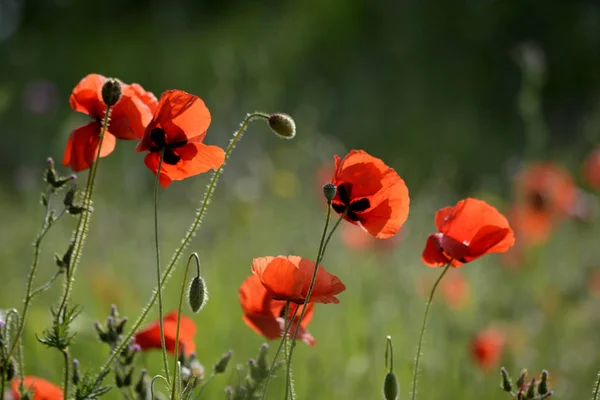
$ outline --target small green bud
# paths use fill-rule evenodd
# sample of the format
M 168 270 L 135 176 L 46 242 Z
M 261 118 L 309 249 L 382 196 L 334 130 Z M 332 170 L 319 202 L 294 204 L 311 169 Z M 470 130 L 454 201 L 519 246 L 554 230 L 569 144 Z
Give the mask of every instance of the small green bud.
M 328 203 L 331 203 L 336 194 L 337 190 L 336 186 L 332 183 L 328 183 L 324 185 L 323 186 L 323 191 L 324 195 L 327 200 Z
M 520 374 L 516 382 L 518 390 L 519 389 L 522 389 L 525 384 L 525 380 L 527 377 L 527 369 L 522 369 Z
M 69 208 L 73 206 L 73 201 L 74 201 L 77 190 L 77 186 L 75 185 L 71 185 L 71 186 L 64 196 L 63 203 L 65 207 Z
M 536 386 L 537 386 L 535 376 L 528 387 L 526 394 L 526 399 L 531 400 L 532 400 L 535 398 Z
M 208 299 L 208 295 L 204 279 L 200 276 L 196 276 L 198 277 L 193 278 L 191 282 L 188 294 L 188 300 L 191 310 L 195 313 L 199 312 L 203 308 L 206 303 Z
M 123 379 L 123 385 L 126 387 L 128 387 L 132 385 L 132 380 L 133 374 L 135 367 L 133 366 L 131 366 L 129 370 Z
M 503 390 L 507 392 L 511 392 L 513 389 L 512 383 L 509 375 L 507 370 L 503 367 L 501 369 L 501 382 L 500 386 Z
M 541 374 L 541 377 L 540 382 L 538 386 L 538 392 L 540 395 L 544 395 L 548 393 L 549 392 L 548 377 L 548 372 L 547 370 L 543 370 Z
M 122 88 L 121 84 L 118 80 L 113 78 L 109 78 L 102 87 L 101 91 L 103 100 L 106 105 L 110 107 L 116 105 L 120 99 L 122 94 Z
M 269 349 L 269 345 L 267 343 L 263 343 L 260 347 L 259 349 L 258 360 L 258 368 L 264 371 L 268 371 L 267 354 Z
M 279 114 L 273 114 L 269 116 L 268 121 L 269 126 L 274 133 L 280 137 L 286 139 L 291 139 L 295 137 L 296 133 L 296 126 L 294 121 L 289 115 L 285 114 L 277 113 Z
M 78 385 L 81 380 L 80 371 L 79 369 L 80 365 L 78 359 L 74 359 L 73 362 L 73 366 L 72 381 L 73 385 Z
M 224 373 L 230 360 L 232 356 L 232 351 L 228 351 L 228 352 L 224 354 L 221 358 L 214 366 L 214 370 L 215 374 L 217 374 Z
M 383 390 L 384 398 L 386 400 L 395 400 L 398 398 L 399 388 L 398 382 L 394 372 L 390 372 L 385 375 Z
M 143 368 L 140 374 L 140 377 L 135 387 L 135 391 L 139 396 L 139 398 L 145 399 L 147 394 L 147 380 L 146 382 L 147 370 Z

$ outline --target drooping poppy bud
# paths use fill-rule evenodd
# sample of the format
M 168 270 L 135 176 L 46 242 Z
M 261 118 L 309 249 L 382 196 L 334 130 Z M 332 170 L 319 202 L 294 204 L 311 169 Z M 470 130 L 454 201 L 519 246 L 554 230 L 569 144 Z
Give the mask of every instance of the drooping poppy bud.
M 268 121 L 269 126 L 274 133 L 280 137 L 286 139 L 291 139 L 295 137 L 296 133 L 296 126 L 294 120 L 288 115 L 279 113 L 270 115 Z
M 385 400 L 396 400 L 398 396 L 399 391 L 399 387 L 397 379 L 393 371 L 386 374 L 384 381 L 384 385 L 383 392 Z
M 192 279 L 189 290 L 188 295 L 188 300 L 190 307 L 194 313 L 198 312 L 203 308 L 206 303 L 208 299 L 208 295 L 204 279 L 200 275 Z
M 103 85 L 101 90 L 102 98 L 103 102 L 108 106 L 113 106 L 117 104 L 120 99 L 122 95 L 122 87 L 120 82 L 116 79 L 112 78 L 108 78 Z

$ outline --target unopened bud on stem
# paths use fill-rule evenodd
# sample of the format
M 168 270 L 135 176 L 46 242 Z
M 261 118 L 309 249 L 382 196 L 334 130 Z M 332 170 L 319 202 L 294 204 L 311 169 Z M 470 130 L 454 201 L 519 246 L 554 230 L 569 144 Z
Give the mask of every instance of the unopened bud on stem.
M 116 105 L 120 99 L 122 94 L 122 90 L 121 83 L 117 79 L 113 78 L 109 78 L 104 84 L 101 91 L 102 93 L 102 98 L 105 104 L 110 107 Z
M 337 190 L 336 186 L 332 183 L 328 183 L 324 185 L 323 186 L 323 193 L 328 203 L 331 203 L 336 194 Z
M 279 113 L 270 115 L 268 119 L 268 124 L 272 131 L 280 137 L 286 139 L 291 139 L 295 137 L 296 133 L 296 126 L 294 120 L 288 115 Z

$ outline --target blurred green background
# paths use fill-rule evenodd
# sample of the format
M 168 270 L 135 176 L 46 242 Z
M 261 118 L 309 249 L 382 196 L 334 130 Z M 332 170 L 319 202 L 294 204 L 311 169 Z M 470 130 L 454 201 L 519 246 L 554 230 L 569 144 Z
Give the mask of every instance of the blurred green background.
M 208 368 L 225 350 L 234 349 L 236 363 L 245 364 L 263 341 L 242 323 L 236 288 L 249 274 L 252 257 L 292 253 L 315 259 L 324 211 L 319 189 L 329 176 L 318 173 L 351 148 L 364 149 L 396 169 L 411 190 L 411 212 L 400 241 L 385 249 L 351 250 L 337 235 L 323 263 L 348 286 L 339 305 L 318 306 L 310 330 L 319 343 L 315 348 L 299 345 L 294 366 L 296 387 L 299 399 L 380 398 L 386 334 L 393 337 L 402 398 L 408 394 L 418 331 L 424 309 L 423 280 L 427 289 L 439 272 L 423 266 L 419 258 L 427 236 L 434 229 L 433 212 L 467 195 L 479 195 L 506 212 L 511 198 L 512 177 L 524 161 L 553 160 L 569 168 L 578 181 L 582 159 L 600 138 L 600 3 L 595 1 L 457 0 L 447 2 L 374 0 L 232 1 L 144 1 L 0 0 L 0 210 L 1 308 L 20 307 L 34 238 L 41 221 L 41 177 L 48 155 L 60 162 L 69 132 L 88 118 L 69 109 L 69 92 L 82 77 L 93 72 L 138 83 L 158 95 L 165 89 L 180 88 L 203 97 L 214 118 L 205 143 L 225 146 L 247 111 L 286 112 L 295 118 L 299 133 L 294 141 L 278 141 L 260 121 L 252 124 L 227 166 L 205 221 L 189 250 L 199 252 L 212 300 L 195 319 L 199 358 Z M 456 310 L 447 306 L 440 294 L 434 303 L 427 334 L 420 394 L 422 399 L 507 399 L 498 388 L 497 370 L 484 372 L 470 360 L 470 338 L 492 324 L 509 332 L 501 363 L 514 373 L 525 366 L 535 373 L 546 367 L 553 374 L 557 399 L 588 399 L 600 362 L 600 299 L 589 290 L 588 277 L 598 267 L 600 224 L 597 217 L 585 225 L 568 222 L 543 246 L 532 250 L 521 268 L 506 269 L 498 256 L 487 257 L 460 269 L 471 288 L 468 304 Z M 130 142 L 119 142 L 116 151 L 101 163 L 90 233 L 75 288 L 75 301 L 84 306 L 73 351 L 85 370 L 98 365 L 109 352 L 97 342 L 92 322 L 104 319 L 112 303 L 133 320 L 152 291 L 154 271 L 152 200 L 153 177 Z M 209 177 L 205 176 L 175 183 L 160 194 L 160 219 L 163 260 L 167 260 L 191 221 Z M 50 324 L 49 306 L 59 297 L 60 284 L 34 302 L 26 330 L 26 372 L 60 382 L 61 357 L 37 343 L 34 337 Z M 73 217 L 52 232 L 44 245 L 37 282 L 42 283 L 54 274 L 53 253 L 64 253 L 76 222 Z M 234 371 L 212 382 L 206 398 L 224 398 L 223 387 L 238 380 Z M 167 288 L 166 309 L 176 308 L 181 267 Z M 160 370 L 159 357 L 155 353 L 141 359 L 152 372 Z M 281 398 L 283 379 L 274 379 L 270 398 Z M 106 398 L 120 398 L 116 388 Z

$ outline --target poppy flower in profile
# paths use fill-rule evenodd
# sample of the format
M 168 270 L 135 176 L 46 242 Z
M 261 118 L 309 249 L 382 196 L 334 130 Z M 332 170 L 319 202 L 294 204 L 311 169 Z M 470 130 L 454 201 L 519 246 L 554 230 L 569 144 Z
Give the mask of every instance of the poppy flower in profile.
M 32 376 L 24 376 L 23 383 L 24 387 L 31 393 L 33 393 L 31 400 L 63 400 L 63 391 L 60 387 L 44 379 Z M 20 400 L 19 387 L 21 382 L 20 379 L 13 379 L 11 387 L 12 395 L 14 400 Z
M 305 302 L 315 266 L 314 262 L 298 256 L 257 257 L 253 260 L 252 271 L 275 300 L 285 300 L 300 304 Z M 323 267 L 319 265 L 314 286 L 309 302 L 324 303 L 340 303 L 335 296 L 346 289 L 345 285 L 334 275 L 327 272 Z
M 285 308 L 285 301 L 273 299 L 271 295 L 265 288 L 258 277 L 256 275 L 252 275 L 243 282 L 239 289 L 239 300 L 244 313 L 242 317 L 247 326 L 259 334 L 268 339 L 277 339 L 282 337 L 285 330 L 285 322 L 284 318 Z M 302 341 L 312 346 L 316 344 L 315 340 L 306 328 L 312 319 L 314 312 L 314 303 L 309 303 L 299 329 L 297 338 Z M 295 330 L 303 307 L 294 303 L 290 303 L 290 316 L 296 311 L 296 317 L 293 324 L 289 330 L 291 336 Z
M 342 216 L 347 208 L 346 220 L 361 227 L 372 235 L 381 239 L 391 237 L 398 232 L 408 217 L 409 207 L 409 196 L 407 187 L 402 179 L 395 170 L 384 164 L 382 160 L 374 157 L 361 150 L 352 150 L 342 159 L 335 155 L 335 170 L 332 182 L 337 188 L 337 192 L 332 202 L 332 208 Z
M 165 188 L 174 180 L 180 180 L 218 168 L 223 164 L 225 157 L 224 150 L 217 146 L 209 146 L 202 143 L 204 139 L 211 120 L 210 112 L 202 100 L 198 97 L 180 90 L 168 90 L 162 94 L 157 108 L 151 121 L 146 128 L 142 138 L 135 150 L 139 152 L 148 151 L 144 161 L 147 167 L 156 175 L 159 164 L 161 152 L 165 152 L 158 182 Z
M 562 168 L 550 163 L 537 163 L 526 168 L 516 178 L 515 186 L 517 201 L 509 215 L 516 232 L 526 243 L 540 243 L 546 241 L 550 235 L 557 221 L 573 215 L 576 210 L 578 195 L 578 189 L 568 172 Z
M 584 162 L 583 167 L 583 177 L 586 183 L 593 189 L 600 190 L 600 147 L 598 147 L 588 156 Z
M 101 91 L 104 84 L 108 79 L 100 74 L 90 74 L 81 80 L 74 89 L 70 97 L 70 104 L 73 110 L 89 115 L 93 120 L 87 124 L 77 128 L 71 132 L 67 144 L 63 158 L 63 165 L 71 167 L 76 173 L 91 167 L 97 155 L 103 121 L 107 107 L 103 100 Z M 110 121 L 102 143 L 100 158 L 108 155 L 114 150 L 117 138 L 125 140 L 139 140 L 142 136 L 146 126 L 150 121 L 157 104 L 157 100 L 153 94 L 144 90 L 139 84 L 129 85 L 121 83 L 122 93 L 120 100 L 111 108 Z
M 134 339 L 135 344 L 139 345 L 142 350 L 158 349 L 162 349 L 159 322 L 155 321 L 139 332 L 135 334 Z M 184 349 L 186 355 L 193 353 L 196 349 L 194 338 L 196 331 L 196 326 L 192 319 L 182 315 L 180 323 L 179 344 L 179 350 Z M 165 340 L 165 345 L 168 351 L 173 354 L 175 350 L 175 344 L 177 329 L 177 311 L 173 311 L 163 317 L 163 325 Z
M 489 253 L 504 253 L 514 244 L 514 234 L 506 218 L 492 206 L 481 200 L 468 198 L 458 202 L 455 206 L 438 210 L 435 216 L 435 223 L 439 232 L 429 236 L 422 257 L 423 262 L 427 265 L 433 267 L 443 266 L 451 262 L 452 267 L 456 268 Z
M 504 336 L 497 330 L 490 328 L 479 333 L 472 339 L 470 349 L 472 357 L 476 364 L 480 366 L 483 370 L 488 370 L 498 365 L 501 359 L 504 345 Z

